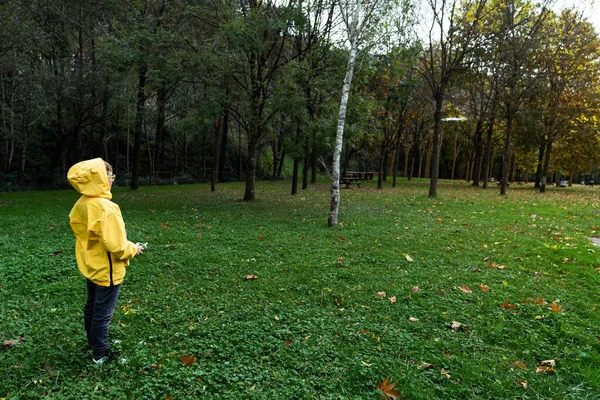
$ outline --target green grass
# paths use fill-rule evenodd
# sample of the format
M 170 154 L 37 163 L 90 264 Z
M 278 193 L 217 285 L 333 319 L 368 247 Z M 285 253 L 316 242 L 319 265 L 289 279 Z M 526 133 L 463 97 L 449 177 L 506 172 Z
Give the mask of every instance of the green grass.
M 387 378 L 406 399 L 600 399 L 600 275 L 597 249 L 587 239 L 597 234 L 600 206 L 596 189 L 583 188 L 551 189 L 542 196 L 530 186 L 511 187 L 507 197 L 500 197 L 495 189 L 484 191 L 463 183 L 441 182 L 436 200 L 427 198 L 427 181 L 401 181 L 399 187 L 377 191 L 370 182 L 359 190 L 342 190 L 339 228 L 326 227 L 329 204 L 328 185 L 317 185 L 292 197 L 288 182 L 257 182 L 257 202 L 242 203 L 243 184 L 221 184 L 213 194 L 206 185 L 142 188 L 136 192 L 117 187 L 113 200 L 121 206 L 131 241 L 149 241 L 148 252 L 131 262 L 111 328 L 111 338 L 129 362 L 94 368 L 81 325 L 86 284 L 76 268 L 68 212 L 78 196 L 75 191 L 0 193 L 0 341 L 25 337 L 16 346 L 0 348 L 0 399 L 163 398 L 350 399 L 380 398 L 375 385 Z M 554 372 L 535 373 L 541 360 L 556 359 Z M 181 362 L 181 356 L 195 356 L 197 361 L 190 367 Z M 563 314 L 547 309 L 553 301 L 562 306 Z M 540 305 L 527 299 L 542 297 L 548 304 Z M 464 324 L 458 331 L 450 328 L 454 320 Z M 473 290 L 470 294 L 458 289 L 465 284 Z M 427 369 L 419 368 L 421 361 L 434 365 Z M 256 280 L 242 280 L 248 274 L 258 275 Z M 489 293 L 479 289 L 479 284 L 488 285 Z M 516 309 L 500 307 L 506 301 Z M 526 389 L 516 381 L 527 381 Z

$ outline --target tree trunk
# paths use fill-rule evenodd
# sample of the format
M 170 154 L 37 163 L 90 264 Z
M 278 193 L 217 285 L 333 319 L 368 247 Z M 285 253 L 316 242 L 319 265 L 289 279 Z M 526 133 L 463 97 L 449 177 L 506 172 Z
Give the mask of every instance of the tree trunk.
M 540 187 L 540 193 L 545 193 L 546 189 L 547 178 L 549 169 L 550 169 L 550 158 L 552 146 L 553 145 L 552 140 L 548 139 L 547 142 L 546 146 L 544 164 L 543 166 L 541 182 Z
M 475 140 L 474 142 L 475 152 L 473 168 L 472 177 L 473 181 L 472 186 L 478 187 L 481 176 L 481 172 L 480 168 L 481 162 L 482 145 L 483 131 L 483 121 L 480 117 L 477 122 L 475 134 Z
M 219 177 L 218 173 L 219 169 L 220 142 L 221 132 L 221 121 L 220 117 L 216 117 L 214 125 L 214 150 L 212 167 L 211 182 L 211 192 L 214 192 L 219 181 Z
M 502 169 L 502 177 L 500 183 L 500 195 L 506 195 L 507 186 L 508 182 L 509 164 L 509 160 L 511 152 L 511 144 L 513 128 L 513 118 L 514 120 L 513 110 L 511 106 L 507 104 L 506 125 L 506 134 L 504 150 Z
M 245 189 L 245 193 L 242 201 L 255 201 L 255 181 L 256 167 L 258 151 L 257 134 L 255 133 L 249 137 L 246 169 Z M 258 127 L 254 127 L 251 129 L 258 129 Z
M 293 160 L 292 184 L 291 196 L 292 195 L 296 195 L 298 190 L 298 176 L 299 164 L 299 160 L 296 156 Z
M 331 201 L 330 204 L 330 210 L 328 218 L 328 227 L 337 226 L 340 197 L 339 181 L 340 175 L 340 159 L 342 148 L 347 107 L 350 89 L 355 63 L 357 48 L 356 37 L 351 42 L 351 47 L 343 87 L 338 117 L 338 121 L 336 139 L 333 157 L 332 174 L 332 180 L 330 194 Z
M 546 148 L 546 143 L 545 138 L 540 145 L 539 149 L 537 165 L 536 172 L 536 176 L 534 186 L 534 188 L 540 188 L 541 185 L 542 173 L 544 154 L 545 146 Z
M 136 107 L 136 112 L 134 130 L 134 143 L 132 167 L 131 186 L 130 186 L 132 190 L 137 190 L 139 187 L 140 163 L 141 150 L 142 128 L 144 113 L 145 94 L 144 94 L 146 82 L 147 65 L 145 64 L 139 65 L 138 80 L 137 100 Z
M 439 162 L 441 143 L 441 114 L 443 102 L 443 97 L 441 94 L 436 97 L 434 117 L 434 126 L 433 145 L 431 163 L 429 197 L 437 197 L 437 186 L 439 171 Z M 443 93 L 443 92 L 440 88 L 440 92 Z

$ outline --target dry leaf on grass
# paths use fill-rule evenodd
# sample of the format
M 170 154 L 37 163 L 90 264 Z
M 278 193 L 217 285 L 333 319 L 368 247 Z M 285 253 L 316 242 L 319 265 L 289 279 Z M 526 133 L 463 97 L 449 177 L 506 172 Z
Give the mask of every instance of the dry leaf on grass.
M 386 293 L 385 291 L 381 291 L 377 293 L 376 296 L 377 297 L 385 298 L 386 297 Z
M 413 261 L 414 261 L 407 253 L 405 256 L 406 261 L 412 262 Z
M 508 301 L 507 301 L 499 306 L 509 310 L 516 309 L 517 307 L 516 305 L 510 304 L 509 305 Z
M 180 358 L 180 360 L 183 364 L 187 366 L 191 366 L 195 363 L 197 359 L 195 356 L 191 355 L 182 355 Z
M 24 336 L 22 334 L 19 338 L 11 340 L 8 340 L 3 342 L 3 346 L 13 346 L 17 344 L 19 342 L 24 340 Z
M 557 313 L 562 313 L 564 312 L 562 306 L 555 302 L 554 302 L 549 305 L 551 306 L 547 309 Z
M 482 284 L 478 284 L 480 285 L 478 286 L 481 291 L 485 292 L 489 292 L 490 290 L 490 288 L 486 285 Z
M 463 329 L 465 326 L 463 324 L 457 321 L 452 321 L 451 326 L 450 324 L 450 329 L 457 331 L 458 330 L 462 327 Z
M 511 366 L 514 368 L 519 369 L 527 369 L 527 367 L 525 363 L 521 361 L 517 361 L 512 363 L 511 362 Z
M 395 302 L 396 304 L 397 300 L 395 296 L 391 296 L 389 299 L 390 303 L 394 304 Z
M 243 279 L 246 280 L 253 280 L 258 279 L 258 276 L 256 275 L 247 275 L 243 276 Z
M 472 289 L 469 286 L 465 285 L 461 285 L 457 288 L 460 290 L 466 293 L 472 293 Z
M 417 322 L 420 320 L 418 319 L 413 317 L 409 317 L 408 320 L 411 322 Z
M 402 397 L 398 391 L 394 389 L 395 383 L 389 383 L 389 379 L 387 378 L 382 381 L 384 382 L 379 382 L 377 383 L 376 388 L 382 392 L 383 392 L 382 398 L 390 398 L 395 400 L 398 399 L 402 398 Z
M 417 292 L 421 292 L 421 289 L 417 286 L 416 286 L 412 288 L 411 291 L 417 293 Z
M 433 368 L 433 364 L 428 363 L 424 361 L 422 361 L 417 365 L 417 369 L 419 370 L 424 369 L 428 369 Z
M 521 386 L 526 389 L 528 384 L 529 383 L 525 380 L 521 380 L 517 379 L 516 378 L 515 383 Z

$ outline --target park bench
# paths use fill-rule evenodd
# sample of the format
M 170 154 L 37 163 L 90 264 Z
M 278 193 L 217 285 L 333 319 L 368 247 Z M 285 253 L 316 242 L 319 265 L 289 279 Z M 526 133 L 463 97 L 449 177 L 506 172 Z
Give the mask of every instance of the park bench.
M 349 189 L 351 185 L 356 185 L 360 190 L 360 186 L 362 182 L 356 179 L 355 177 L 346 176 L 340 178 L 340 184 L 346 185 L 344 186 L 346 187 L 344 188 Z

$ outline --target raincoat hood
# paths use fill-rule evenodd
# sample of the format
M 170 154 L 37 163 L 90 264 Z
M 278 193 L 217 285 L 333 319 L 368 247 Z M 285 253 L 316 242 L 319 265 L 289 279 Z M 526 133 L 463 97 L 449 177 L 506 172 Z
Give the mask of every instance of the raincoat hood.
M 69 170 L 67 176 L 69 183 L 81 194 L 90 197 L 98 197 L 110 200 L 112 197 L 111 191 L 111 186 L 108 180 L 106 168 L 104 162 L 101 158 L 92 159 L 80 162 L 72 166 Z

